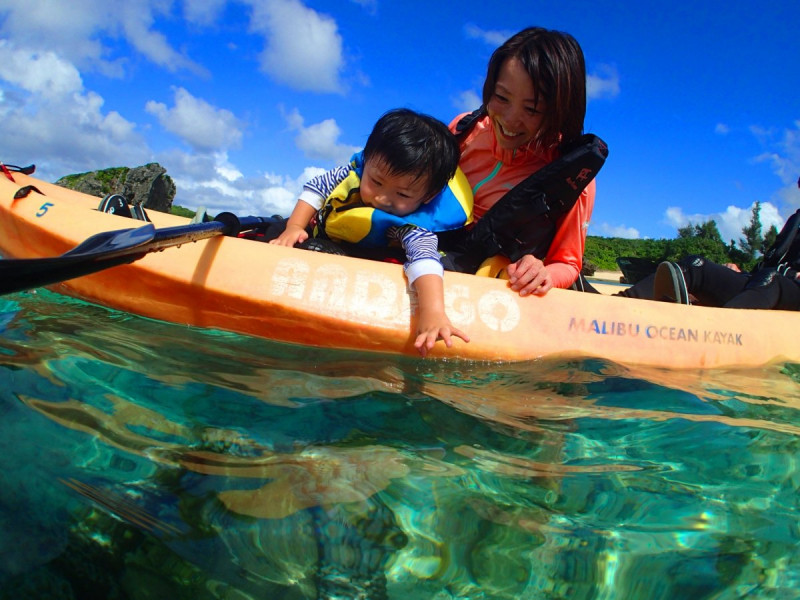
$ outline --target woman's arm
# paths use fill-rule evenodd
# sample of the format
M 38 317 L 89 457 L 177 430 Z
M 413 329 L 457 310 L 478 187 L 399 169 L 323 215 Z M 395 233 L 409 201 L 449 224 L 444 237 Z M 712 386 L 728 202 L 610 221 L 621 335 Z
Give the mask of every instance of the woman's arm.
M 543 295 L 553 287 L 569 288 L 581 272 L 587 230 L 593 209 L 595 194 L 595 182 L 591 181 L 572 208 L 559 223 L 548 253 L 543 260 L 528 254 L 507 267 L 512 288 L 523 296 L 530 294 Z

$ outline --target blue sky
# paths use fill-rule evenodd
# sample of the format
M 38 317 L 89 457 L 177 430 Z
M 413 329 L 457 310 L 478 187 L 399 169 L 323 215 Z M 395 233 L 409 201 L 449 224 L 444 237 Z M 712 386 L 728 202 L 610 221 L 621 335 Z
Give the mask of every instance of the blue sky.
M 675 237 L 678 227 L 715 218 L 725 240 L 739 238 L 755 201 L 762 202 L 762 223 L 780 225 L 800 204 L 800 2 L 796 0 L 704 2 L 512 1 L 491 5 L 485 1 L 347 0 L 35 0 L 30 2 L 0 0 L 0 160 L 13 164 L 37 163 L 39 176 L 51 182 L 62 175 L 115 166 L 133 166 L 159 161 L 178 184 L 177 204 L 248 214 L 288 214 L 305 179 L 346 159 L 364 143 L 374 121 L 388 109 L 405 105 L 449 122 L 456 114 L 476 107 L 489 55 L 507 36 L 526 26 L 537 25 L 569 32 L 581 43 L 587 60 L 589 100 L 585 130 L 600 135 L 609 144 L 610 156 L 600 176 L 590 235 L 642 238 Z

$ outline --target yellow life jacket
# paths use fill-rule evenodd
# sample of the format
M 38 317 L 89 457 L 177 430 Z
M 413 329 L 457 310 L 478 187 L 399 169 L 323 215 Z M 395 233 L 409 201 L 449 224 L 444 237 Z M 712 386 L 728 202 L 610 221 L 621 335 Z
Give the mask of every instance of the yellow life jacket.
M 434 232 L 448 231 L 462 227 L 472 222 L 473 202 L 471 187 L 462 171 L 458 169 L 446 187 L 429 202 L 421 205 L 415 212 L 405 216 L 398 216 L 364 205 L 360 196 L 360 180 L 363 173 L 363 153 L 357 153 L 351 159 L 351 172 L 333 191 L 318 214 L 314 235 L 370 247 L 387 246 L 387 230 L 394 226 L 413 225 Z

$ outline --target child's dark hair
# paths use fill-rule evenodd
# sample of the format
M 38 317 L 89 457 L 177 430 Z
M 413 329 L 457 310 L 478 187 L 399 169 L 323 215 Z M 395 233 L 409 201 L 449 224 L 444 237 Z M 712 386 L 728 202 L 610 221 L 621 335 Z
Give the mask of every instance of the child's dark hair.
M 428 115 L 401 108 L 392 110 L 384 114 L 376 123 L 367 140 L 363 153 L 364 161 L 375 158 L 383 162 L 390 173 L 394 175 L 414 175 L 418 178 L 424 177 L 428 181 L 426 199 L 430 198 L 442 190 L 455 173 L 460 157 L 460 150 L 455 137 L 444 123 Z

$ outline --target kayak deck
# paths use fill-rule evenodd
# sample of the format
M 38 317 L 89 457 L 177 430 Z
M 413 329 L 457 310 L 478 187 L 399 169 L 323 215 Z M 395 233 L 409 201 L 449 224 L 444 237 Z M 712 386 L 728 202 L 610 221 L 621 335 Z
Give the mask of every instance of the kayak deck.
M 302 345 L 416 355 L 413 345 L 416 314 L 416 296 L 409 291 L 400 265 L 293 249 L 238 238 L 216 237 L 149 254 L 137 261 L 50 286 L 54 290 L 131 313 L 175 323 L 219 329 Z M 800 313 L 781 311 L 748 311 L 680 305 L 610 296 L 619 286 L 599 284 L 605 294 L 592 294 L 556 289 L 543 296 L 522 297 L 509 289 L 505 281 L 451 272 L 445 273 L 445 303 L 451 322 L 471 335 L 470 344 L 456 339 L 450 349 L 438 342 L 430 356 L 486 361 L 522 361 L 554 356 L 598 357 L 621 363 L 673 368 L 709 368 L 725 366 L 756 366 L 780 360 L 800 361 L 796 332 L 800 330 Z M 14 172 L 14 182 L 0 175 L 0 254 L 8 258 L 41 258 L 61 255 L 96 233 L 142 225 L 137 221 L 97 211 L 99 199 Z M 151 211 L 149 215 L 157 229 L 188 224 L 186 218 Z M 22 199 L 13 196 L 27 184 L 37 188 Z

